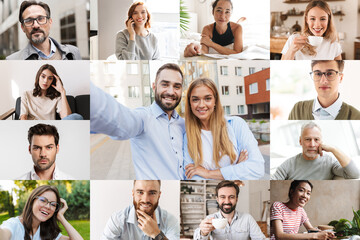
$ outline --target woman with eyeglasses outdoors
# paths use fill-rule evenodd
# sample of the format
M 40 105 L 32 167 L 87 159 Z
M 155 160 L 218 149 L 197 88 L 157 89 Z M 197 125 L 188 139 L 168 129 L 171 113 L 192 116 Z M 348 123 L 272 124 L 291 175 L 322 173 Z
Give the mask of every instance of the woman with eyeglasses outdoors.
M 53 66 L 49 64 L 45 64 L 40 67 L 36 75 L 35 80 L 34 89 L 29 91 L 25 91 L 21 97 L 21 101 L 20 120 L 56 120 L 56 112 L 59 113 L 61 119 L 66 120 L 82 120 L 83 118 L 80 114 L 72 113 L 66 96 L 66 92 L 63 86 L 63 84 L 56 70 Z
M 207 78 L 199 78 L 191 82 L 187 90 L 185 112 L 185 123 L 186 133 L 184 137 L 184 157 L 185 175 L 187 179 L 223 179 L 227 180 L 244 179 L 260 179 L 264 174 L 264 161 L 257 145 L 257 142 L 245 121 L 238 117 L 225 117 L 223 109 L 215 83 L 211 80 Z
M 150 22 L 151 16 L 143 2 L 134 2 L 130 7 L 128 11 L 128 18 L 125 23 L 127 28 L 117 33 L 116 40 L 115 54 L 118 60 L 158 60 L 160 56 L 158 45 L 158 41 L 155 35 L 149 31 L 150 27 Z
M 271 240 L 280 239 L 330 239 L 335 238 L 334 232 L 322 231 L 313 227 L 309 220 L 305 211 L 303 207 L 305 206 L 310 199 L 311 194 L 313 189 L 313 185 L 309 181 L 305 180 L 294 180 L 291 184 L 289 189 L 288 196 L 289 200 L 285 203 L 281 202 L 274 202 L 272 206 L 270 211 L 271 231 Z M 307 229 L 308 233 L 298 233 L 299 229 L 302 224 Z
M 66 201 L 60 197 L 59 193 L 56 187 L 47 185 L 43 185 L 34 189 L 27 200 L 22 213 L 19 217 L 14 217 L 4 221 L 0 227 L 0 240 L 16 240 L 20 239 L 29 240 L 65 240 L 69 239 L 74 240 L 80 240 L 84 239 L 80 235 L 65 218 L 64 214 L 68 208 Z M 69 237 L 62 235 L 58 222 L 58 221 L 62 224 L 69 236 Z
M 230 19 L 233 9 L 233 5 L 231 0 L 215 0 L 212 5 L 212 13 L 214 17 L 215 22 L 204 27 L 202 31 L 200 45 L 196 43 L 192 43 L 187 46 L 184 51 L 184 57 L 190 57 L 195 56 L 199 54 L 210 53 L 217 53 L 226 55 L 239 53 L 243 51 L 242 29 L 241 25 L 230 21 Z
M 294 34 L 290 36 L 282 50 L 282 56 L 281 60 L 342 60 L 341 54 L 342 52 L 334 22 L 333 15 L 329 6 L 324 0 L 313 0 L 306 7 L 303 18 L 303 26 L 301 34 Z
M 341 95 L 339 92 L 340 84 L 342 83 L 344 74 L 343 73 L 345 61 L 341 60 L 314 60 L 310 62 L 312 71 L 310 74 L 313 81 L 317 96 L 315 99 L 297 102 L 291 111 L 288 118 L 290 120 L 360 120 L 360 112 L 354 107 L 342 101 Z

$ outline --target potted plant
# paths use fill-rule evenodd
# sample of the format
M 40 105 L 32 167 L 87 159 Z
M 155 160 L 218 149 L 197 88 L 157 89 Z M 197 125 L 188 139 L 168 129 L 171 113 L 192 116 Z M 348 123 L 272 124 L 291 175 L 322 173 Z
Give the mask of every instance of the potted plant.
M 352 221 L 345 219 L 335 220 L 331 221 L 328 225 L 330 225 L 334 227 L 335 228 L 334 231 L 336 232 L 336 236 L 338 237 L 342 237 L 354 235 L 360 235 L 360 210 L 357 211 L 357 212 L 353 210 L 354 217 L 353 217 Z

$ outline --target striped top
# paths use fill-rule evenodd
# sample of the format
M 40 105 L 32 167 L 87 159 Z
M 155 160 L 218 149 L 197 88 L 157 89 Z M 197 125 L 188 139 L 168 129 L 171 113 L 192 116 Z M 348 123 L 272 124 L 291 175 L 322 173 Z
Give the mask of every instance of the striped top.
M 298 233 L 300 226 L 309 220 L 305 211 L 302 207 L 298 207 L 295 211 L 287 207 L 284 203 L 280 202 L 274 202 L 271 208 L 271 211 L 270 220 L 281 220 L 283 225 L 283 232 L 293 234 Z M 272 223 L 271 232 L 271 240 L 275 239 L 274 231 L 274 227 Z

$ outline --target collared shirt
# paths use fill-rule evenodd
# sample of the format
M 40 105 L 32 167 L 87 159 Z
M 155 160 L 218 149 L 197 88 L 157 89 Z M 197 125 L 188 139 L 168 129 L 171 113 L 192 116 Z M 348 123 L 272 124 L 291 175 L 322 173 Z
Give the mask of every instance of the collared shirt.
M 314 101 L 312 114 L 315 120 L 334 120 L 338 114 L 341 108 L 343 102 L 339 94 L 339 96 L 335 102 L 330 106 L 326 108 L 323 108 L 319 102 L 317 97 Z
M 52 180 L 74 180 L 74 178 L 73 177 L 66 174 L 61 171 L 55 166 L 55 167 L 51 181 Z M 34 166 L 31 171 L 23 175 L 16 179 L 17 180 L 41 180 L 39 176 L 37 174 L 35 170 L 35 166 Z
M 253 134 L 249 128 L 247 124 L 242 118 L 238 117 L 226 117 L 228 135 L 230 140 L 233 144 L 237 157 L 233 164 L 229 164 L 220 168 L 221 173 L 225 180 L 252 180 L 261 178 L 264 174 L 264 159 L 258 147 L 258 143 Z M 189 154 L 187 144 L 187 139 L 185 134 L 184 141 L 184 166 L 194 163 Z M 246 149 L 248 153 L 248 158 L 247 160 L 237 164 L 236 163 L 242 149 Z M 191 180 L 198 180 L 205 179 L 195 174 Z
M 91 83 L 91 98 L 90 102 L 91 108 L 91 116 L 90 127 L 92 132 L 103 133 L 113 137 L 113 139 L 122 140 L 130 139 L 132 156 L 136 177 L 136 179 L 183 179 L 183 137 L 185 130 L 184 120 L 174 110 L 169 121 L 167 114 L 154 102 L 151 106 L 134 109 L 130 109 L 117 102 L 113 97 L 99 89 Z
M 152 240 L 152 238 L 148 236 L 139 228 L 134 206 L 133 205 L 128 207 L 121 211 L 113 213 L 106 225 L 102 236 L 100 240 Z M 158 206 L 155 211 L 157 223 L 159 228 L 169 240 L 178 240 L 180 237 L 180 229 L 178 220 L 172 215 Z
M 50 37 L 49 39 L 51 48 L 50 49 L 50 53 L 51 54 L 47 55 L 33 45 L 32 46 L 37 52 L 40 57 L 44 59 L 50 59 L 54 54 L 57 50 L 56 46 L 53 41 L 52 41 Z
M 201 236 L 200 232 L 200 228 L 197 228 L 194 233 L 194 240 L 202 240 L 213 239 L 233 239 L 240 240 L 257 239 L 255 240 L 266 239 L 260 228 L 253 217 L 249 214 L 245 213 L 240 213 L 236 211 L 230 224 L 228 222 L 224 229 L 216 229 L 207 236 Z M 219 209 L 219 212 L 212 214 L 207 216 L 207 218 L 213 218 L 217 219 L 224 218 Z

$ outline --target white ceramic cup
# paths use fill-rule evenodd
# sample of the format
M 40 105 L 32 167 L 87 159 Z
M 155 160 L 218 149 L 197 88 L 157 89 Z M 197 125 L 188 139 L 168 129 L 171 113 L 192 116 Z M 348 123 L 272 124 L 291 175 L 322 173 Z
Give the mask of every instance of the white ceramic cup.
M 320 45 L 322 43 L 323 39 L 323 37 L 317 36 L 308 36 L 308 40 L 309 44 L 316 47 Z
M 215 228 L 216 229 L 223 229 L 225 228 L 227 224 L 227 219 L 225 218 L 221 218 L 223 219 L 212 219 L 212 224 Z

